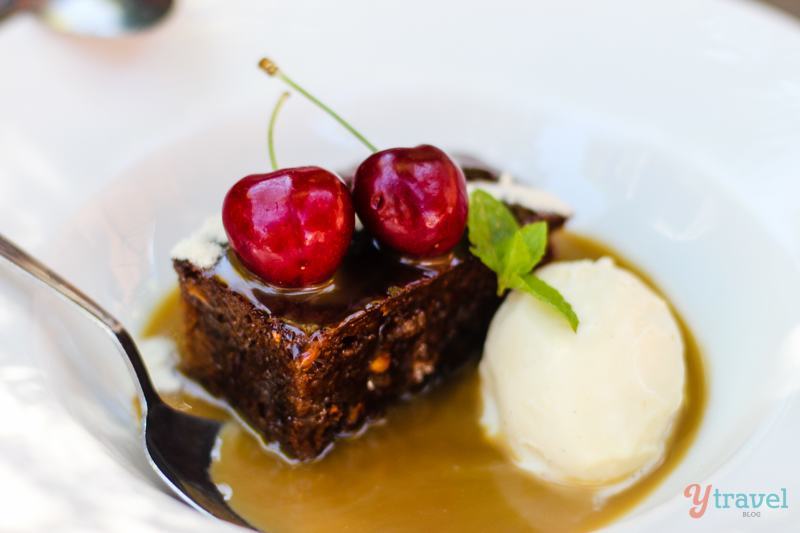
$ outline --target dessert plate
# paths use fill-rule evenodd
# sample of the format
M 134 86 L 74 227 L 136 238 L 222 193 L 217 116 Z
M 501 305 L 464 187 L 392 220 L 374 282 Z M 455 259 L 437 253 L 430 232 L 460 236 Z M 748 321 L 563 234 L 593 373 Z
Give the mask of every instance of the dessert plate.
M 710 0 L 648 4 L 619 0 L 596 5 L 576 2 L 405 2 L 402 7 L 368 7 L 356 2 L 193 2 L 180 4 L 171 20 L 152 34 L 110 43 L 53 36 L 23 18 L 0 30 L 0 48 L 28 50 L 25 55 L 0 57 L 4 71 L 17 73 L 3 85 L 8 96 L 0 106 L 0 225 L 137 331 L 158 299 L 176 283 L 168 258 L 171 246 L 219 208 L 219 201 L 235 178 L 268 168 L 265 136 L 268 111 L 281 88 L 256 69 L 257 58 L 267 52 L 384 147 L 431 142 L 451 150 L 471 153 L 561 197 L 576 210 L 571 228 L 608 243 L 649 273 L 670 297 L 697 336 L 706 359 L 710 396 L 701 432 L 682 464 L 639 506 L 611 528 L 669 530 L 695 524 L 710 529 L 786 528 L 799 521 L 792 495 L 800 489 L 794 446 L 800 435 L 800 212 L 797 207 L 800 127 L 800 32 L 793 23 L 751 4 Z M 0 316 L 0 409 L 6 421 L 0 446 L 0 472 L 18 488 L 5 496 L 15 510 L 0 519 L 0 530 L 74 524 L 77 529 L 102 531 L 124 524 L 136 530 L 222 530 L 230 526 L 207 521 L 161 491 L 141 456 L 127 371 L 90 325 L 3 268 Z M 346 167 L 365 155 L 361 147 L 335 124 L 301 99 L 288 101 L 277 140 L 281 163 Z M 684 488 L 694 482 L 732 493 L 789 491 L 789 507 L 744 517 L 741 510 L 709 508 L 700 519 L 691 518 Z M 33 98 L 30 87 L 56 87 L 45 100 Z

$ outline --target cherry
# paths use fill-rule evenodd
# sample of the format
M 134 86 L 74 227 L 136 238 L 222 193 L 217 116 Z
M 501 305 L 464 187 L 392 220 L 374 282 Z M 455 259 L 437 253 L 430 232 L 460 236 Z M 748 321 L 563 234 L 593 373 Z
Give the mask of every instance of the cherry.
M 269 120 L 268 145 L 273 172 L 246 176 L 238 181 L 227 193 L 222 206 L 223 225 L 228 236 L 230 245 L 244 266 L 267 282 L 281 287 L 298 288 L 321 283 L 331 277 L 344 257 L 351 240 L 354 228 L 355 216 L 349 189 L 335 174 L 321 168 L 312 166 L 278 169 L 274 146 L 274 128 L 279 111 L 289 95 L 283 92 L 275 107 Z
M 466 223 L 468 207 L 465 177 L 462 171 L 442 150 L 427 144 L 411 148 L 396 148 L 380 151 L 340 116 L 282 72 L 273 61 L 264 58 L 258 64 L 268 75 L 277 77 L 299 92 L 337 121 L 374 153 L 360 165 L 354 177 L 353 198 L 356 209 L 364 225 L 381 243 L 402 253 L 420 257 L 429 257 L 444 254 L 453 248 L 462 238 Z
M 365 160 L 357 169 L 353 184 L 353 201 L 358 215 L 365 227 L 383 244 L 399 252 L 418 257 L 430 257 L 444 254 L 452 249 L 462 238 L 467 220 L 468 203 L 465 177 L 462 171 L 442 150 L 430 145 L 422 145 L 412 148 L 394 148 L 377 152 Z
M 349 191 L 345 185 L 335 174 L 318 167 L 309 166 L 284 169 L 264 174 L 249 175 L 238 181 L 229 191 L 224 200 L 222 211 L 223 223 L 231 246 L 245 266 L 268 283 L 287 288 L 303 287 L 324 282 L 332 276 L 343 258 L 350 243 L 354 227 L 354 214 Z

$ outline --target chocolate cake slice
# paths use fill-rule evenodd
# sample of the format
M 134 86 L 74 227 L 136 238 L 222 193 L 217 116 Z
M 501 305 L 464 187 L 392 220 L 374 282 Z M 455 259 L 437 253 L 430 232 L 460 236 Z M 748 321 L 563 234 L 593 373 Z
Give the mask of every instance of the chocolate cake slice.
M 187 345 L 179 369 L 225 400 L 268 442 L 277 442 L 287 457 L 308 461 L 322 454 L 338 435 L 356 431 L 368 420 L 381 415 L 388 404 L 433 383 L 478 354 L 490 321 L 501 301 L 496 294 L 496 275 L 469 253 L 466 238 L 448 257 L 428 262 L 410 262 L 377 247 L 367 233 L 359 230 L 331 284 L 310 290 L 287 291 L 268 286 L 246 271 L 229 248 L 219 220 L 212 220 L 198 235 L 178 245 L 172 255 L 184 306 Z M 552 231 L 564 224 L 564 214 L 539 212 L 514 204 L 511 209 L 522 223 L 545 219 Z

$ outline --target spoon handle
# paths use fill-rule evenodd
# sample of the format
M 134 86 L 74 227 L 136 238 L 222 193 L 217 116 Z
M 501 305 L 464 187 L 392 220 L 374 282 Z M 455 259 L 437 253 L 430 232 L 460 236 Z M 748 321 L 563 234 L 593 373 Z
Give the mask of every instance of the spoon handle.
M 61 295 L 85 311 L 113 337 L 119 349 L 125 354 L 139 386 L 139 391 L 145 408 L 161 401 L 153 385 L 137 347 L 130 334 L 116 318 L 86 295 L 53 271 L 12 242 L 0 234 L 0 255 L 26 273 L 47 285 Z

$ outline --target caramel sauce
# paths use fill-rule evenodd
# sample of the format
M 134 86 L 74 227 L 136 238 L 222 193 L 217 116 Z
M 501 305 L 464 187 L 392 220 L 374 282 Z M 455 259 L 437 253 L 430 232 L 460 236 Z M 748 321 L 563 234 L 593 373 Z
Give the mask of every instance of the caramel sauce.
M 466 368 L 439 388 L 391 408 L 384 422 L 370 427 L 363 435 L 338 442 L 330 454 L 312 464 L 291 465 L 267 450 L 225 411 L 183 393 L 169 395 L 167 401 L 184 411 L 230 421 L 223 430 L 219 457 L 212 462 L 211 475 L 215 482 L 231 491 L 230 506 L 254 525 L 270 532 L 419 530 L 434 531 L 584 531 L 604 526 L 634 508 L 677 466 L 691 444 L 700 424 L 706 400 L 706 386 L 700 350 L 690 331 L 673 308 L 684 338 L 687 375 L 684 407 L 672 434 L 663 463 L 628 489 L 602 501 L 592 489 L 564 487 L 542 481 L 514 467 L 501 452 L 485 439 L 477 421 L 481 410 L 478 377 L 475 366 Z M 611 256 L 621 265 L 637 273 L 657 291 L 651 280 L 622 258 L 600 243 L 562 231 L 552 235 L 556 258 L 562 260 Z M 179 298 L 176 291 L 162 303 L 145 332 L 146 336 L 162 335 L 174 338 L 181 347 Z
M 346 256 L 331 281 L 321 286 L 298 290 L 285 290 L 267 284 L 244 267 L 230 249 L 208 273 L 224 282 L 232 290 L 244 295 L 258 308 L 291 322 L 301 329 L 309 333 L 326 325 L 338 323 L 348 317 L 358 313 L 366 306 L 402 287 L 410 288 L 415 284 L 459 265 L 469 252 L 466 243 L 462 243 L 443 260 L 434 262 L 426 261 L 403 261 L 390 252 L 378 248 L 366 232 L 361 231 L 356 233 Z

